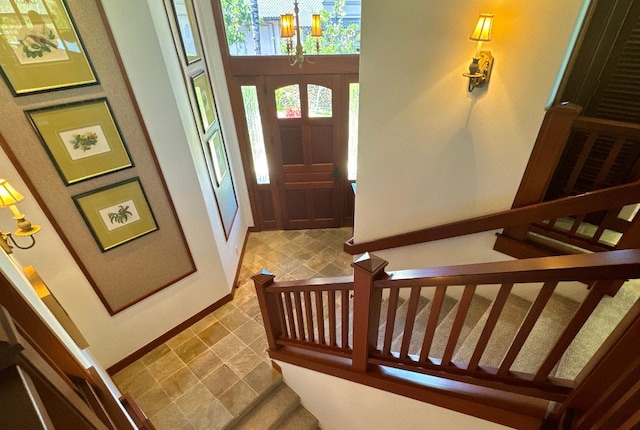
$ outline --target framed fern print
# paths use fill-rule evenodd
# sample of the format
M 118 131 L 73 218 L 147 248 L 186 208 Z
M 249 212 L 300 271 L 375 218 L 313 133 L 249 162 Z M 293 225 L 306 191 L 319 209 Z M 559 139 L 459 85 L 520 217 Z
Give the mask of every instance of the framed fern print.
M 106 251 L 159 229 L 139 179 L 137 177 L 72 197 L 75 203 L 86 222 L 101 251 Z

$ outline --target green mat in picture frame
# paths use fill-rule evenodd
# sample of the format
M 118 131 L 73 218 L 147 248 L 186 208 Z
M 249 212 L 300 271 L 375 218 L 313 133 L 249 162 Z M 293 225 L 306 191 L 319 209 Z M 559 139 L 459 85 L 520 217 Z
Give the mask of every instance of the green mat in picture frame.
M 196 98 L 198 110 L 198 115 L 203 134 L 207 134 L 208 131 L 217 119 L 215 103 L 211 86 L 206 74 L 203 70 L 191 78 L 194 93 Z
M 118 246 L 157 230 L 158 226 L 139 179 L 135 177 L 121 182 L 78 195 L 73 196 L 73 200 L 80 211 L 100 249 L 104 252 Z
M 98 81 L 64 0 L 44 0 L 14 1 L 2 0 L 0 4 L 0 15 L 0 70 L 13 94 L 17 96 L 39 92 L 93 84 Z
M 99 99 L 28 111 L 26 113 L 33 125 L 65 184 L 69 185 L 91 178 L 133 166 L 129 153 L 112 114 L 107 99 Z

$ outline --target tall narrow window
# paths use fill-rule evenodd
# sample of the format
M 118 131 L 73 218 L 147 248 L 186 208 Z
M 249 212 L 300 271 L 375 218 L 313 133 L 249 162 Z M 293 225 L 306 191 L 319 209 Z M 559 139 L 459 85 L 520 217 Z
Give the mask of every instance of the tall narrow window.
M 308 105 L 308 117 L 332 117 L 332 90 L 326 87 L 312 84 L 307 85 Z
M 300 88 L 298 84 L 279 88 L 275 90 L 275 95 L 277 114 L 277 118 L 301 118 Z
M 265 148 L 264 138 L 258 102 L 257 91 L 256 86 L 241 86 L 242 91 L 244 107 L 250 142 L 257 184 L 269 184 L 270 182 L 268 165 Z
M 358 141 L 358 126 L 359 104 L 359 83 L 349 83 L 349 113 L 348 122 L 349 126 L 348 143 L 348 180 L 356 180 L 357 174 L 357 163 Z

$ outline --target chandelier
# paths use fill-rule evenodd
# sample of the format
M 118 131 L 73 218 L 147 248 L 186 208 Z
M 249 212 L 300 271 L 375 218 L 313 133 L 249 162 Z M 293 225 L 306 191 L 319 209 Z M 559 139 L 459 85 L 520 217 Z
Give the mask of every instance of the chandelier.
M 280 23 L 281 29 L 281 37 L 285 39 L 287 52 L 291 67 L 297 64 L 300 68 L 305 61 L 313 63 L 309 58 L 305 59 L 305 53 L 301 41 L 298 1 L 294 0 L 294 14 L 287 14 L 281 15 Z M 321 23 L 319 14 L 313 14 L 311 22 L 311 36 L 315 38 L 316 55 L 319 53 L 319 39 L 322 35 Z M 293 42 L 294 34 L 296 37 L 296 44 L 294 49 Z

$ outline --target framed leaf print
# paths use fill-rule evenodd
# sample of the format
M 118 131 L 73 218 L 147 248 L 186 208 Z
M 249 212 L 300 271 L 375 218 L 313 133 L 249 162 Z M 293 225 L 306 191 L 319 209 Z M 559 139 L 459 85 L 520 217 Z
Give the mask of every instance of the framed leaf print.
M 90 230 L 98 245 L 103 252 L 157 230 L 158 226 L 138 177 L 82 194 L 73 197 L 74 202 L 82 214 Z
M 194 8 L 192 0 L 171 0 L 172 6 L 179 32 L 184 58 L 186 64 L 191 64 L 201 59 L 202 57 L 201 47 L 198 35 L 199 31 L 197 25 Z
M 207 134 L 207 132 L 211 126 L 217 119 L 215 103 L 211 86 L 206 74 L 204 70 L 191 78 L 193 89 L 195 96 L 198 109 L 198 115 L 202 129 L 204 134 Z
M 0 70 L 14 95 L 20 95 L 97 83 L 97 79 L 65 3 L 64 0 L 40 0 L 20 1 L 2 0 L 0 4 L 0 64 Z
M 88 101 L 29 111 L 27 114 L 62 178 L 66 185 L 76 183 L 94 177 L 133 166 L 132 162 L 106 99 Z

